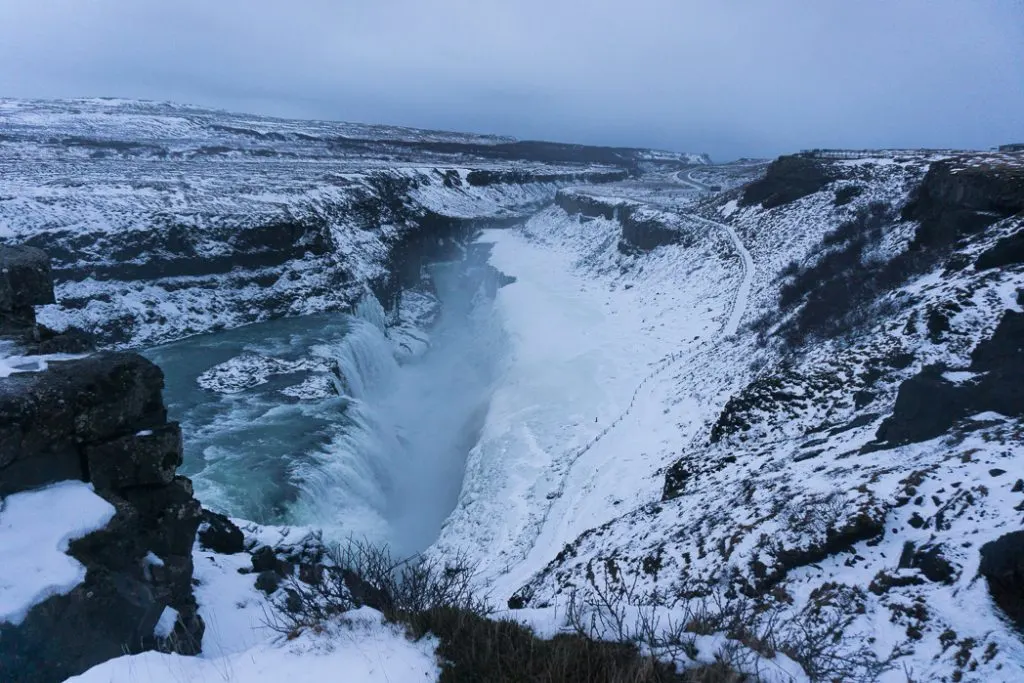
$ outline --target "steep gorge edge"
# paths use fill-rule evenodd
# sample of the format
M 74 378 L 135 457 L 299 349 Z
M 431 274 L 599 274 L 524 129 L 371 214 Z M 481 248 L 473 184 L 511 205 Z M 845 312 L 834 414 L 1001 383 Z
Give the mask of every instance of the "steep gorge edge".
M 704 216 L 735 225 L 768 273 L 755 289 L 763 319 L 746 320 L 741 341 L 722 344 L 719 352 L 732 360 L 741 379 L 704 433 L 665 463 L 663 500 L 643 505 L 574 539 L 509 601 L 512 607 L 546 607 L 576 600 L 628 599 L 630 605 L 681 604 L 740 596 L 772 615 L 802 603 L 820 626 L 831 609 L 846 618 L 869 605 L 897 625 L 909 651 L 938 641 L 943 649 L 930 665 L 953 680 L 975 680 L 970 672 L 1003 668 L 982 650 L 995 652 L 1013 642 L 1012 625 L 998 645 L 961 636 L 961 655 L 944 652 L 963 623 L 931 605 L 970 587 L 973 601 L 994 599 L 993 620 L 1020 618 L 1024 571 L 1018 526 L 1024 483 L 1006 474 L 1020 458 L 1019 444 L 1022 290 L 1020 240 L 1024 226 L 1024 158 L 985 153 L 935 154 L 924 152 L 836 155 L 837 161 L 802 154 L 777 160 L 762 179 L 705 207 Z M 609 202 L 566 197 L 565 210 L 585 217 L 613 218 L 616 214 Z M 873 210 L 880 213 L 889 245 L 906 243 L 905 251 L 877 249 L 864 263 L 859 255 L 874 233 Z M 958 536 L 949 517 L 988 516 L 988 526 Z M 792 265 L 768 262 L 785 240 L 797 244 Z M 860 297 L 849 295 L 876 277 L 884 284 Z M 972 466 L 971 476 L 942 461 L 956 457 Z M 896 495 L 874 483 L 892 472 Z M 981 514 L 978 493 L 998 499 Z M 900 611 L 907 603 L 930 606 L 914 614 Z M 862 581 L 853 568 L 872 557 Z M 1005 427 L 974 416 L 996 420 L 992 410 L 1006 417 Z M 832 636 L 843 639 L 846 626 L 835 622 Z
M 372 287 L 382 301 L 391 301 L 404 286 L 412 286 L 417 282 L 420 264 L 425 260 L 443 256 L 445 248 L 450 248 L 473 230 L 472 219 L 423 212 L 409 221 L 415 225 L 394 238 L 388 238 L 388 254 L 383 271 L 375 277 L 364 282 L 354 281 L 359 285 L 348 287 L 354 296 L 361 293 L 366 285 Z M 664 244 L 677 243 L 682 239 L 677 231 L 669 229 L 666 236 L 660 233 L 664 227 L 633 218 L 632 211 L 620 212 L 615 209 L 620 203 L 587 202 L 579 199 L 580 193 L 566 191 L 558 194 L 555 202 L 569 213 L 583 216 L 598 215 L 607 218 L 617 218 L 623 228 L 620 249 L 624 251 L 640 250 L 645 251 Z M 879 510 L 865 506 L 863 515 L 851 514 L 854 523 L 847 528 L 839 525 L 825 534 L 820 548 L 792 548 L 780 547 L 779 562 L 783 572 L 818 561 L 823 557 L 848 548 L 858 542 L 869 541 L 880 532 Z M 1013 553 L 1016 546 L 1012 537 L 988 552 L 988 565 L 997 576 L 992 582 L 1013 599 L 1013 586 L 1019 586 L 1020 565 L 1014 564 Z M 960 211 L 966 211 L 972 215 L 991 213 L 993 208 L 984 201 L 967 204 L 960 198 L 978 196 L 969 192 L 955 189 L 923 195 L 932 197 L 933 214 L 941 217 Z M 1018 232 L 1006 237 L 985 254 L 995 253 L 997 258 L 1014 263 L 1014 239 L 1020 237 Z M 678 478 L 683 485 L 693 487 L 703 477 L 708 477 L 708 472 L 687 472 L 684 461 L 677 471 L 669 473 L 669 477 L 682 474 Z M 908 565 L 927 562 L 927 556 L 935 549 L 926 547 L 920 551 L 912 549 L 907 560 Z M 119 439 L 136 434 L 132 429 L 141 428 L 133 424 L 122 434 L 106 434 L 96 438 L 106 444 L 105 438 L 120 443 Z M 768 590 L 779 577 L 767 568 L 759 589 Z M 409 210 L 404 200 L 385 209 L 399 213 Z M 134 438 L 127 438 L 129 452 L 141 452 L 142 446 L 136 443 Z M 143 384 L 153 384 L 152 372 L 140 365 L 139 375 L 149 377 Z M 570 568 L 575 578 L 586 574 L 580 568 Z M 926 224 L 929 219 L 922 212 L 920 220 Z M 779 394 L 776 388 L 769 388 L 769 395 Z M 671 500 L 677 492 L 666 494 L 666 500 Z M 937 186 L 926 180 L 925 188 Z M 496 220 L 519 220 L 515 216 Z M 660 566 L 660 555 L 652 555 Z M 437 239 L 441 234 L 443 244 L 438 244 Z M 117 495 L 117 491 L 110 491 L 111 498 Z M 92 447 L 92 443 L 84 443 L 82 447 Z M 881 520 L 885 518 L 885 510 L 881 510 Z M 341 279 L 340 284 L 353 282 Z M 1012 353 L 1011 344 L 1004 344 Z M 1003 244 L 1010 245 L 1005 248 L 998 247 Z M 109 360 L 112 356 L 99 356 Z M 82 365 L 76 373 L 87 367 Z M 69 471 L 76 472 L 71 464 Z M 718 462 L 718 468 L 726 466 Z M 159 426 L 156 431 L 165 429 Z
M 283 205 L 258 206 L 249 213 L 200 213 L 183 220 L 161 211 L 137 210 L 132 229 L 123 231 L 54 227 L 26 231 L 22 243 L 45 250 L 52 260 L 60 304 L 41 311 L 40 320 L 61 330 L 72 327 L 86 331 L 103 347 L 130 348 L 168 342 L 190 335 L 288 316 L 353 309 L 369 288 L 391 309 L 402 288 L 418 284 L 420 265 L 452 250 L 454 244 L 481 226 L 513 223 L 550 201 L 559 188 L 576 183 L 601 183 L 624 179 L 625 171 L 609 169 L 504 172 L 430 167 L 388 169 L 360 172 L 309 195 L 300 194 Z M 244 207 L 244 197 L 237 197 L 238 207 Z
M 208 327 L 176 327 L 148 317 L 151 311 L 136 309 L 97 324 L 56 331 L 36 323 L 36 308 L 59 314 L 69 303 L 72 317 L 93 299 L 116 308 L 138 285 L 165 293 L 188 292 L 194 302 L 207 297 L 228 301 L 241 315 L 231 322 L 242 324 L 294 314 L 295 304 L 310 296 L 325 296 L 316 308 L 299 313 L 353 309 L 369 290 L 394 314 L 404 289 L 422 286 L 422 266 L 457 255 L 482 226 L 493 227 L 515 222 L 552 199 L 555 189 L 570 183 L 619 180 L 620 171 L 548 173 L 544 174 L 440 171 L 433 175 L 376 172 L 341 205 L 328 208 L 336 220 L 352 220 L 377 243 L 363 263 L 351 263 L 336 252 L 330 222 L 319 215 L 324 206 L 291 223 L 272 222 L 243 229 L 220 229 L 198 234 L 173 226 L 122 236 L 57 230 L 26 240 L 32 247 L 0 247 L 7 275 L 0 291 L 0 335 L 17 343 L 28 354 L 82 352 L 80 357 L 53 357 L 44 371 L 19 373 L 0 381 L 0 497 L 68 480 L 86 482 L 117 511 L 107 527 L 72 542 L 67 552 L 86 568 L 85 581 L 66 595 L 55 595 L 32 608 L 20 625 L 0 624 L 0 679 L 9 682 L 59 681 L 116 656 L 153 649 L 190 655 L 200 652 L 204 629 L 193 591 L 193 544 L 203 519 L 214 527 L 212 545 L 238 552 L 230 522 L 203 510 L 188 479 L 175 473 L 182 460 L 181 427 L 169 421 L 162 398 L 163 374 L 155 364 L 130 352 L 91 352 L 93 347 L 132 347 L 218 329 L 224 324 L 210 318 Z M 487 187 L 492 196 L 513 195 L 496 214 L 486 203 L 475 216 L 472 204 L 459 215 L 445 215 L 418 202 L 412 193 L 434 182 L 449 190 Z M 168 607 L 177 615 L 172 634 L 157 638 L 153 630 Z M 204 258 L 196 252 L 197 241 L 223 240 L 216 256 Z M 281 281 L 299 284 L 254 301 L 245 294 L 274 288 Z M 293 273 L 316 271 L 315 289 L 308 292 L 309 278 Z M 79 299 L 69 294 L 87 280 L 88 294 Z

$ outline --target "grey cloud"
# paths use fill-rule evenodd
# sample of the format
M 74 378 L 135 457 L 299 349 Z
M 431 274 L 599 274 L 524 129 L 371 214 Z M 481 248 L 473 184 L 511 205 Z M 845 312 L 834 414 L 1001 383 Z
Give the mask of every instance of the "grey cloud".
M 166 99 L 275 114 L 412 125 L 595 143 L 642 145 L 710 152 L 715 156 L 766 155 L 812 146 L 944 146 L 985 147 L 1024 137 L 1024 5 L 1018 0 L 916 0 L 851 2 L 799 0 L 633 0 L 629 2 L 562 0 L 373 0 L 268 2 L 264 0 L 90 0 L 5 0 L 0 6 L 0 94 L 14 96 L 112 95 Z

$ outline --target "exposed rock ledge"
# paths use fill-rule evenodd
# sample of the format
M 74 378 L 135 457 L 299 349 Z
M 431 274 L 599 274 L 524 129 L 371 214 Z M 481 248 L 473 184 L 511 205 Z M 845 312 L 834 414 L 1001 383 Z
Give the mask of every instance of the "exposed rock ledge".
M 686 223 L 678 216 L 637 202 L 618 198 L 593 196 L 584 192 L 569 189 L 557 191 L 555 204 L 568 214 L 580 216 L 586 219 L 600 218 L 618 221 L 621 230 L 618 248 L 625 253 L 650 251 L 661 246 L 686 243 L 692 238 Z
M 175 475 L 183 457 L 179 425 L 168 421 L 162 398 L 163 374 L 157 366 L 135 354 L 103 353 L 50 363 L 44 371 L 15 373 L 0 380 L 0 498 L 68 479 L 91 482 L 97 494 L 112 504 L 116 512 L 105 528 L 70 543 L 68 553 L 86 568 L 85 580 L 67 594 L 53 596 L 34 606 L 20 624 L 0 623 L 0 679 L 6 683 L 59 681 L 123 653 L 157 649 L 195 655 L 199 650 L 204 629 L 192 590 L 192 548 L 202 512 L 189 480 Z M 47 261 L 35 251 L 4 250 L 26 255 L 17 269 L 9 269 L 0 309 L 31 312 L 31 306 L 53 298 Z M 178 615 L 172 631 L 163 637 L 156 635 L 158 621 L 167 614 Z M 23 319 L 14 343 L 39 337 L 33 326 Z

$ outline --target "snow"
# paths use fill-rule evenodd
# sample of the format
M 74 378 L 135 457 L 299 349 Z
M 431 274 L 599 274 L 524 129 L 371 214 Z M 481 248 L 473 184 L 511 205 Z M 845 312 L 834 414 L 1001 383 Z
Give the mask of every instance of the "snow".
M 968 371 L 949 371 L 942 374 L 943 378 L 955 384 L 961 384 L 972 380 L 981 374 Z
M 200 656 L 190 657 L 153 652 L 117 658 L 99 665 L 81 675 L 67 680 L 77 683 L 164 683 L 197 682 L 279 683 L 284 680 L 320 681 L 341 679 L 355 683 L 390 683 L 437 680 L 439 669 L 434 653 L 438 642 L 430 637 L 413 643 L 399 627 L 386 624 L 380 614 L 366 607 L 346 614 L 338 621 L 326 623 L 322 632 L 307 631 L 290 640 L 271 628 L 274 610 L 263 593 L 255 588 L 255 573 L 239 571 L 252 568 L 250 554 L 221 555 L 200 549 L 197 543 L 194 550 L 196 597 L 206 627 Z M 243 526 L 249 544 L 270 545 L 302 543 L 309 531 L 293 527 L 263 527 L 235 519 Z M 172 634 L 177 614 L 169 608 L 164 610 L 153 634 L 164 639 Z
M 436 643 L 429 637 L 413 643 L 397 628 L 384 623 L 379 613 L 365 608 L 346 614 L 344 622 L 320 634 L 304 633 L 290 642 L 282 639 L 257 645 L 250 649 L 222 657 L 185 657 L 152 652 L 118 658 L 99 665 L 81 675 L 68 679 L 68 683 L 178 683 L 185 681 L 200 683 L 278 683 L 289 680 L 314 681 L 344 680 L 354 683 L 399 683 L 436 680 L 440 672 L 434 654 Z
M 617 253 L 618 224 L 603 218 L 580 218 L 556 208 L 540 212 L 521 230 L 489 232 L 483 238 L 495 243 L 491 263 L 518 280 L 499 292 L 498 307 L 512 340 L 512 351 L 477 448 L 470 454 L 462 496 L 432 552 L 468 551 L 498 606 L 513 594 L 531 596 L 529 615 L 512 612 L 557 633 L 569 594 L 599 585 L 610 561 L 637 583 L 640 600 L 694 581 L 722 582 L 729 571 L 753 583 L 755 562 L 778 567 L 778 555 L 822 547 L 829 533 L 862 511 L 889 529 L 882 538 L 784 573 L 780 586 L 794 599 L 784 618 L 795 619 L 830 584 L 846 586 L 867 596 L 842 633 L 852 643 L 869 642 L 879 659 L 895 658 L 884 680 L 900 680 L 905 668 L 917 680 L 949 679 L 957 671 L 956 648 L 969 648 L 972 667 L 988 681 L 1023 678 L 1021 646 L 998 615 L 977 575 L 978 547 L 1019 525 L 1020 496 L 1011 495 L 1012 477 L 994 478 L 992 470 L 1017 471 L 1024 460 L 1018 421 L 991 413 L 977 416 L 978 433 L 887 450 L 864 450 L 894 403 L 900 383 L 928 363 L 963 369 L 978 341 L 991 335 L 1005 309 L 1019 309 L 1020 269 L 994 273 L 927 274 L 892 295 L 892 308 L 848 339 L 817 341 L 794 359 L 757 340 L 744 325 L 778 309 L 779 274 L 790 261 L 808 262 L 824 235 L 870 202 L 884 201 L 897 212 L 933 157 L 920 154 L 903 163 L 853 164 L 866 191 L 848 207 L 836 208 L 832 187 L 778 209 L 739 208 L 734 197 L 704 206 L 677 203 L 698 239 L 690 248 L 671 246 L 632 258 Z M 916 569 L 897 569 L 905 542 L 921 548 L 940 543 L 958 573 L 950 585 L 923 579 Z M 750 400 L 744 389 L 762 377 L 766 405 L 741 415 L 749 431 L 709 444 L 708 435 L 731 397 Z M 907 330 L 906 320 L 951 300 L 963 303 L 941 345 L 931 342 L 922 326 Z M 665 468 L 679 461 L 691 477 L 683 494 L 673 500 L 661 501 Z M 901 251 L 914 234 L 915 224 L 896 222 L 879 247 L 879 258 Z M 1020 226 L 1017 218 L 992 227 L 964 250 L 973 256 Z M 911 585 L 868 591 L 877 576 L 895 572 L 913 575 Z M 630 190 L 624 185 L 575 191 L 621 203 Z M 663 192 L 641 196 L 664 215 L 673 211 Z M 853 393 L 869 386 L 873 400 L 868 408 L 853 405 Z M 912 365 L 891 370 L 887 358 L 913 356 Z M 977 375 L 953 369 L 946 379 L 967 383 Z M 951 649 L 941 643 L 947 629 L 957 632 L 960 644 Z M 865 372 L 882 364 L 883 378 L 866 385 Z M 928 605 L 924 621 L 908 616 L 916 604 Z M 651 575 L 643 566 L 656 556 L 661 569 Z M 907 482 L 923 478 L 912 495 Z
M 518 280 L 500 290 L 496 306 L 511 337 L 511 359 L 494 397 L 479 445 L 470 454 L 462 495 L 435 548 L 443 551 L 472 548 L 500 601 L 582 531 L 607 521 L 653 493 L 660 485 L 652 475 L 677 432 L 674 416 L 685 419 L 689 402 L 680 403 L 679 412 L 665 418 L 650 393 L 678 352 L 721 334 L 744 278 L 734 260 L 730 265 L 711 255 L 730 248 L 729 239 L 717 225 L 709 226 L 702 248 L 665 247 L 649 258 L 642 275 L 634 268 L 619 276 L 616 222 L 599 219 L 582 223 L 554 208 L 530 220 L 525 231 L 489 231 L 483 239 L 494 244 L 491 263 Z
M 10 341 L 0 339 L 0 378 L 5 378 L 17 373 L 40 372 L 47 370 L 49 363 L 54 362 L 73 360 L 84 358 L 84 354 L 58 354 L 36 355 L 24 355 L 17 345 Z
M 246 352 L 213 367 L 199 375 L 196 383 L 203 389 L 223 394 L 239 393 L 268 382 L 270 377 L 276 375 L 297 373 L 310 370 L 327 370 L 325 363 L 307 359 L 292 361 L 271 357 L 253 352 Z M 296 388 L 296 393 L 302 395 Z
M 165 565 L 164 560 L 151 551 L 150 550 L 142 561 L 143 572 L 148 580 L 152 580 L 153 576 L 152 571 L 152 567 L 164 567 Z
M 179 617 L 179 613 L 173 608 L 166 606 L 162 612 L 157 622 L 154 627 L 154 636 L 163 639 L 169 638 L 173 632 Z
M 85 569 L 78 561 L 66 554 L 70 542 L 103 528 L 113 518 L 115 511 L 112 505 L 95 494 L 90 485 L 80 482 L 63 482 L 42 489 L 10 495 L 0 503 L 0 623 L 20 624 L 32 607 L 52 596 L 67 594 L 85 579 Z
M 509 613 L 551 636 L 563 629 L 566 594 L 610 574 L 609 563 L 635 573 L 641 597 L 667 593 L 690 581 L 758 583 L 757 566 L 782 570 L 777 586 L 789 600 L 780 613 L 792 620 L 834 586 L 850 589 L 860 601 L 836 636 L 868 645 L 880 659 L 895 658 L 884 680 L 953 678 L 958 648 L 973 642 L 975 675 L 986 680 L 1024 679 L 1024 647 L 1001 619 L 977 575 L 979 546 L 1019 526 L 1021 501 L 1008 476 L 1024 463 L 1019 420 L 990 412 L 973 416 L 975 431 L 893 449 L 873 450 L 875 430 L 892 408 L 900 383 L 930 363 L 961 369 L 1007 308 L 1019 309 L 1020 270 L 929 272 L 887 297 L 890 306 L 847 339 L 819 340 L 797 354 L 785 354 L 770 334 L 760 341 L 746 325 L 778 310 L 779 275 L 787 264 L 813 262 L 823 235 L 872 202 L 889 203 L 896 214 L 937 154 L 896 151 L 836 162 L 865 189 L 848 207 L 835 207 L 833 186 L 779 208 L 740 207 L 734 188 L 756 170 L 704 167 L 642 181 L 570 190 L 571 168 L 543 183 L 467 187 L 467 164 L 443 165 L 463 185 L 447 186 L 436 180 L 443 167 L 423 159 L 403 166 L 372 159 L 246 164 L 243 146 L 198 175 L 181 159 L 169 166 L 187 180 L 146 171 L 146 165 L 126 158 L 79 179 L 65 163 L 81 150 L 65 150 L 29 167 L 10 160 L 12 198 L 0 208 L 11 235 L 33 234 L 53 226 L 83 233 L 129 233 L 148 216 L 170 210 L 201 237 L 197 248 L 204 257 L 225 254 L 225 241 L 211 236 L 214 218 L 229 214 L 238 228 L 292 213 L 335 216 L 328 230 L 348 271 L 342 287 L 326 275 L 326 259 L 298 258 L 283 268 L 249 272 L 274 284 L 260 288 L 238 275 L 169 279 L 161 284 L 86 280 L 60 287 L 83 308 L 44 310 L 43 320 L 97 326 L 126 313 L 143 322 L 136 343 L 248 322 L 262 311 L 257 294 L 292 299 L 287 315 L 352 306 L 363 297 L 366 282 L 383 275 L 388 247 L 405 234 L 403 225 L 356 226 L 338 207 L 371 188 L 375 172 L 410 185 L 414 206 L 451 216 L 495 219 L 529 215 L 560 191 L 584 193 L 610 205 L 626 205 L 681 232 L 689 241 L 636 256 L 618 252 L 618 221 L 572 216 L 556 207 L 543 208 L 520 229 L 486 232 L 494 265 L 517 280 L 500 290 L 495 306 L 510 339 L 507 355 L 475 449 L 469 455 L 459 501 L 430 553 L 468 552 L 497 606 L 525 588 L 541 607 Z M 207 625 L 202 658 L 190 659 L 151 653 L 104 663 L 79 680 L 277 680 L 297 673 L 313 680 L 347 674 L 353 680 L 419 680 L 437 677 L 431 641 L 414 643 L 366 609 L 321 633 L 283 641 L 268 627 L 266 599 L 253 588 L 248 554 L 227 557 L 196 551 L 197 600 Z M 411 292 L 387 336 L 403 361 L 427 352 L 437 301 L 426 292 Z M 230 359 L 203 380 L 212 389 L 232 393 L 305 368 L 266 355 Z M 94 105 L 121 110 L 116 124 L 194 141 L 212 113 L 171 107 L 157 117 L 131 111 L 137 102 Z M 781 559 L 819 550 L 833 531 L 860 515 L 879 520 L 883 533 L 813 563 L 784 568 Z M 898 566 L 907 543 L 919 549 L 938 543 L 957 572 L 948 584 L 924 579 L 920 569 Z M 35 106 L 0 102 L 0 113 L 20 130 L 47 124 L 78 131 L 83 121 Z M 960 303 L 940 344 L 906 322 L 948 302 Z M 882 259 L 903 249 L 917 226 L 897 221 L 869 256 Z M 1012 219 L 990 228 L 961 250 L 970 258 L 1021 226 Z M 796 664 L 782 656 L 758 663 L 768 680 L 805 680 Z M 733 397 L 744 429 L 711 442 L 709 434 Z M 662 500 L 666 467 L 682 465 L 689 481 L 678 497 Z M 254 117 L 235 121 L 258 133 L 299 133 L 297 125 Z M 319 397 L 330 389 L 325 375 L 282 390 L 293 398 Z M 710 661 L 725 639 L 720 633 L 697 639 L 698 661 Z M 246 528 L 266 543 L 309 531 Z M 8 361 L 9 371 L 45 368 L 45 359 Z M 944 377 L 954 383 L 971 382 L 976 374 L 952 369 Z M 871 584 L 890 575 L 908 582 L 876 591 Z M 383 329 L 383 310 L 363 308 L 362 316 Z M 684 616 L 688 603 L 664 608 L 665 619 Z M 858 390 L 870 395 L 868 408 L 853 405 Z M 942 640 L 950 630 L 963 641 L 952 649 Z M 715 198 L 704 195 L 712 184 L 729 188 Z M 887 365 L 888 359 L 911 356 L 911 365 Z

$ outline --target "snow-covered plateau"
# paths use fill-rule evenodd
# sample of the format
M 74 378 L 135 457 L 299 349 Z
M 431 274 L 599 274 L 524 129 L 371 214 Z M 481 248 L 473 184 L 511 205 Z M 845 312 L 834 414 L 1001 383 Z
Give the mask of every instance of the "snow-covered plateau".
M 95 585 L 145 605 L 126 655 L 60 662 L 73 681 L 302 680 L 435 681 L 447 665 L 435 636 L 414 639 L 366 605 L 312 629 L 282 635 L 271 615 L 291 598 L 288 580 L 315 581 L 326 545 L 354 536 L 440 562 L 457 557 L 474 566 L 473 583 L 498 612 L 548 638 L 588 623 L 591 637 L 631 640 L 684 671 L 720 660 L 750 681 L 1024 681 L 1024 157 L 1022 153 L 895 151 L 806 153 L 767 161 L 714 165 L 705 156 L 533 143 L 490 137 L 243 116 L 166 104 L 103 100 L 48 102 L 0 100 L 0 240 L 37 247 L 50 255 L 56 302 L 33 280 L 31 300 L 43 328 L 4 342 L 0 400 L 0 547 L 20 556 L 0 566 L 0 652 L 10 681 L 60 680 L 32 658 L 38 631 L 60 604 L 87 604 Z M 83 482 L 55 484 L 30 459 L 52 431 L 61 472 L 79 472 Z M 26 427 L 54 395 L 75 405 L 66 427 Z M 89 333 L 100 347 L 143 353 L 84 356 L 53 342 Z M 0 293 L 4 324 L 29 315 L 11 278 Z M 118 374 L 93 382 L 79 376 L 119 357 Z M 113 414 L 103 391 L 124 394 Z M 165 549 L 160 523 L 175 529 Z M 190 557 L 175 550 L 196 537 Z

